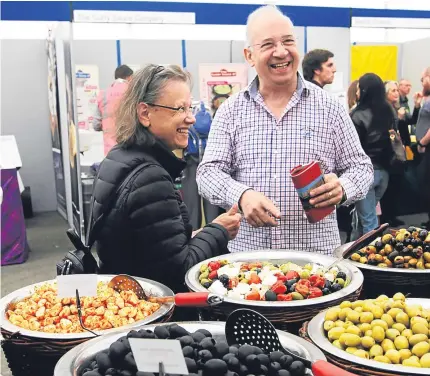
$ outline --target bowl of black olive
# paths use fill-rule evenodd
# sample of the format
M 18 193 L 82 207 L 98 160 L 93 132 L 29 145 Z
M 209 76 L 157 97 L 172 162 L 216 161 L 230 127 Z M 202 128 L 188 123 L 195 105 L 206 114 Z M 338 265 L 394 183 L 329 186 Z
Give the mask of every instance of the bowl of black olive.
M 364 277 L 363 292 L 366 298 L 375 298 L 381 294 L 392 295 L 397 292 L 402 292 L 410 297 L 423 298 L 430 298 L 430 231 L 414 226 L 406 228 L 388 230 L 381 236 L 351 255 L 348 262 L 358 267 L 362 272 Z M 335 257 L 341 255 L 350 242 L 335 250 Z
M 138 371 L 136 363 L 129 342 L 129 338 L 175 339 L 180 342 L 188 371 L 190 376 L 243 376 L 254 375 L 299 376 L 312 375 L 311 371 L 300 361 L 280 351 L 265 353 L 257 346 L 228 344 L 225 335 L 225 322 L 207 322 L 184 322 L 143 326 L 130 331 L 122 331 L 95 338 L 71 350 L 60 359 L 55 368 L 54 376 L 154 376 L 159 374 Z M 282 331 L 278 331 L 279 338 L 283 346 L 300 356 L 312 361 L 326 360 L 324 354 L 315 346 L 297 336 Z

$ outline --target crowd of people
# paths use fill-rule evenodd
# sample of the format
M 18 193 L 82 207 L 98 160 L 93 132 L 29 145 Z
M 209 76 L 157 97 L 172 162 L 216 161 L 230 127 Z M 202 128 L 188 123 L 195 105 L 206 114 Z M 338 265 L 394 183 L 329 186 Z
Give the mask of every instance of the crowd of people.
M 175 185 L 175 180 L 184 168 L 184 161 L 176 157 L 172 151 L 187 148 L 190 127 L 195 123 L 189 74 L 178 66 L 160 66 L 151 64 L 133 74 L 118 105 L 116 120 L 116 144 L 107 154 L 100 167 L 93 194 L 93 218 L 100 218 L 109 202 L 113 202 L 100 231 L 95 235 L 101 272 L 111 274 L 123 273 L 150 278 L 166 284 L 176 291 L 183 290 L 184 275 L 190 267 L 203 260 L 226 253 L 264 249 L 289 249 L 330 254 L 341 244 L 336 211 L 315 223 L 310 223 L 304 214 L 303 205 L 291 180 L 290 171 L 297 166 L 318 161 L 324 178 L 320 185 L 310 189 L 308 204 L 314 208 L 354 207 L 352 238 L 356 238 L 378 226 L 377 205 L 381 200 L 383 215 L 390 213 L 383 203 L 397 172 L 393 172 L 399 161 L 398 141 L 401 146 L 400 155 L 410 148 L 413 158 L 421 158 L 426 167 L 422 187 L 428 201 L 430 162 L 430 67 L 422 75 L 423 92 L 414 96 L 414 109 L 411 114 L 407 99 L 410 83 L 405 80 L 385 83 L 375 74 L 369 73 L 352 83 L 349 92 L 350 111 L 323 87 L 333 82 L 336 70 L 334 54 L 325 50 L 310 51 L 303 59 L 303 75 L 298 71 L 300 60 L 293 22 L 274 6 L 262 6 L 250 14 L 247 23 L 247 45 L 244 52 L 247 63 L 256 69 L 257 75 L 248 87 L 225 101 L 213 119 L 204 155 L 196 174 L 199 193 L 210 202 L 227 210 L 204 227 L 196 229 L 191 225 L 187 208 Z M 415 151 L 409 130 L 410 125 L 418 142 Z

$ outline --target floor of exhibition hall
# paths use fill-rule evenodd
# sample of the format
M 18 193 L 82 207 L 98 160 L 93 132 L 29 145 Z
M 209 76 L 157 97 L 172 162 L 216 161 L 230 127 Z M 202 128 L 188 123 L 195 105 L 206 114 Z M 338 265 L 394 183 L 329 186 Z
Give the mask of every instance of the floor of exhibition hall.
M 34 218 L 26 220 L 28 242 L 31 249 L 29 258 L 25 264 L 6 266 L 1 268 L 1 292 L 2 296 L 22 287 L 38 282 L 54 278 L 56 272 L 55 267 L 56 263 L 63 255 L 67 250 L 72 249 L 71 245 L 65 233 L 68 224 L 55 212 L 36 214 Z M 407 225 L 417 225 L 428 219 L 424 214 L 418 214 L 400 217 Z M 12 376 L 2 352 L 1 359 L 1 376 Z M 341 239 L 345 239 L 344 233 Z

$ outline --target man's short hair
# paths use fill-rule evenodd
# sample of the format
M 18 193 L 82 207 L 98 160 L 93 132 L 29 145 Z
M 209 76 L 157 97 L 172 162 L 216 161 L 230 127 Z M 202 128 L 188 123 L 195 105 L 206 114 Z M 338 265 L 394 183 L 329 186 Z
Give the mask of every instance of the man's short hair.
M 315 70 L 321 69 L 322 64 L 326 62 L 335 55 L 333 53 L 327 50 L 321 49 L 315 49 L 308 52 L 304 57 L 302 63 L 303 75 L 306 81 L 310 81 L 313 79 Z
M 117 67 L 115 71 L 115 79 L 126 79 L 131 76 L 133 75 L 133 70 L 129 67 L 126 65 L 122 65 L 118 67 Z

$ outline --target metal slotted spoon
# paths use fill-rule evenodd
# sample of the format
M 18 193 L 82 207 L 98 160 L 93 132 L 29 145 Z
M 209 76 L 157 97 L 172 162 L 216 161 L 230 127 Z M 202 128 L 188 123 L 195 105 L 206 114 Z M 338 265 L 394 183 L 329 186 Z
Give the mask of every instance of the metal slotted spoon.
M 315 362 L 310 361 L 283 347 L 275 328 L 264 316 L 250 309 L 239 309 L 234 311 L 228 316 L 225 327 L 227 343 L 230 345 L 236 344 L 243 345 L 247 344 L 261 348 L 265 353 L 269 354 L 270 352 L 279 351 L 291 356 L 295 359 L 300 361 L 309 369 L 311 369 L 314 376 L 355 376 L 355 375 L 329 363 L 327 361 L 319 360 Z
M 162 304 L 169 303 L 173 303 L 177 306 L 184 307 L 204 307 L 217 305 L 223 302 L 223 297 L 218 295 L 207 292 L 178 293 L 173 296 L 165 296 L 161 297 L 153 296 L 150 293 L 146 292 L 138 281 L 129 275 L 122 274 L 116 276 L 109 282 L 108 286 L 118 292 L 125 291 L 133 291 L 139 299 L 143 299 L 150 302 Z

